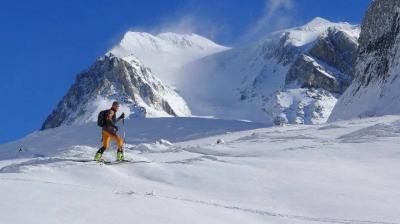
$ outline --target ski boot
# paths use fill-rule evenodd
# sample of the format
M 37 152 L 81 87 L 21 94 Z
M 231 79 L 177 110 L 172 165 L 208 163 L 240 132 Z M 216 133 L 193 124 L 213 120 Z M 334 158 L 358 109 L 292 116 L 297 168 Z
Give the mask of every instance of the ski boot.
M 118 151 L 117 154 L 117 161 L 124 161 L 124 156 L 123 151 Z
M 98 152 L 95 154 L 95 156 L 94 160 L 99 162 L 103 162 L 104 160 L 102 157 L 103 154 Z
M 97 152 L 95 155 L 95 156 L 94 160 L 100 162 L 104 162 L 104 159 L 102 157 L 103 154 L 106 149 L 105 147 L 101 147 Z

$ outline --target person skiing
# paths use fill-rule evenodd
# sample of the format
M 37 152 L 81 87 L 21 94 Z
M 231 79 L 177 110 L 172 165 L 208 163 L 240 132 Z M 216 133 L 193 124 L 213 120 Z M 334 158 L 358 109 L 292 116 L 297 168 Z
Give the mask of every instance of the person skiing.
M 95 155 L 95 160 L 98 161 L 102 161 L 102 156 L 105 150 L 109 147 L 110 141 L 111 140 L 115 141 L 117 144 L 118 149 L 117 152 L 117 161 L 123 161 L 124 159 L 123 148 L 124 141 L 121 137 L 117 135 L 118 128 L 115 124 L 120 120 L 125 118 L 125 114 L 123 113 L 117 118 L 116 119 L 116 114 L 119 108 L 119 102 L 115 101 L 114 101 L 112 105 L 111 109 L 104 111 L 105 112 L 104 117 L 102 117 L 104 124 L 103 122 L 102 129 L 102 146 L 97 152 Z

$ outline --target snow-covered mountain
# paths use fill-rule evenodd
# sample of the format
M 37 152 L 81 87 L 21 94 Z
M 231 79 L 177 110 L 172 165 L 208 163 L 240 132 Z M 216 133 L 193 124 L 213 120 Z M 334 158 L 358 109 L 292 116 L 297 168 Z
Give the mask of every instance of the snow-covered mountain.
M 114 100 L 120 101 L 122 111 L 129 115 L 137 116 L 140 112 L 140 107 L 144 107 L 147 112 L 147 116 L 187 116 L 191 114 L 185 102 L 177 93 L 154 76 L 150 70 L 142 65 L 140 61 L 133 56 L 129 56 L 121 58 L 113 55 L 110 53 L 97 59 L 95 63 L 86 71 L 78 75 L 75 82 L 53 112 L 48 116 L 41 129 L 53 128 L 62 125 L 67 125 L 83 123 L 96 120 L 99 111 L 109 108 Z
M 303 26 L 289 29 L 273 33 L 256 43 L 222 52 L 199 60 L 184 67 L 180 81 L 177 86 L 181 94 L 187 101 L 194 114 L 207 115 L 236 119 L 246 119 L 269 122 L 277 124 L 288 123 L 322 123 L 326 121 L 339 96 L 344 92 L 352 80 L 353 74 L 352 68 L 356 58 L 358 45 L 359 27 L 346 23 L 333 23 L 321 18 L 316 18 Z
M 95 120 L 98 112 L 108 107 L 113 100 L 119 100 L 123 102 L 122 111 L 130 114 L 134 113 L 138 114 L 140 106 L 146 108 L 147 116 L 187 116 L 191 115 L 190 111 L 185 102 L 168 84 L 173 84 L 179 77 L 175 71 L 186 64 L 205 56 L 229 49 L 196 34 L 186 34 L 162 33 L 156 36 L 146 33 L 133 32 L 129 31 L 124 36 L 122 40 L 106 54 L 98 59 L 90 69 L 78 75 L 75 83 L 70 89 L 66 95 L 59 103 L 57 107 L 47 118 L 41 129 L 53 128 L 65 124 L 82 123 Z
M 306 25 L 273 33 L 257 43 L 234 49 L 222 46 L 196 34 L 186 34 L 164 33 L 155 36 L 147 33 L 127 32 L 121 41 L 87 71 L 79 75 L 76 82 L 43 124 L 42 129 L 56 127 L 63 124 L 82 123 L 95 120 L 97 112 L 116 99 L 126 103 L 122 109 L 129 113 L 134 112 L 136 106 L 146 107 L 149 116 L 186 116 L 191 115 L 189 108 L 194 110 L 194 115 L 213 116 L 228 119 L 240 119 L 261 121 L 275 124 L 290 123 L 324 123 L 336 102 L 337 97 L 346 89 L 352 79 L 352 67 L 356 57 L 357 42 L 359 31 L 359 27 L 346 23 L 333 23 L 318 17 Z M 167 85 L 173 85 L 179 94 Z
M 133 54 L 136 57 L 152 70 L 160 79 L 168 84 L 174 85 L 179 78 L 180 78 L 176 71 L 186 64 L 194 61 L 206 56 L 213 54 L 230 49 L 228 47 L 222 46 L 215 43 L 208 39 L 193 33 L 189 34 L 166 33 L 162 33 L 155 36 L 149 33 L 128 31 L 119 43 L 109 51 L 118 57 L 125 57 Z
M 355 79 L 351 85 L 339 101 L 332 114 L 330 120 L 347 119 L 358 117 L 362 117 L 375 116 L 400 113 L 400 38 L 400 1 L 396 0 L 374 0 L 370 6 L 362 24 L 362 28 L 360 38 L 359 56 L 356 63 L 355 70 Z
M 139 107 L 145 107 L 148 116 L 187 116 L 191 115 L 190 111 L 185 102 L 168 84 L 174 84 L 175 80 L 180 78 L 175 71 L 186 64 L 203 57 L 229 49 L 196 34 L 186 34 L 162 33 L 156 36 L 146 33 L 133 32 L 129 31 L 124 36 L 122 40 L 106 54 L 98 59 L 91 68 L 79 75 L 76 81 L 54 111 L 49 115 L 43 125 L 42 129 L 52 128 L 65 124 L 82 123 L 95 120 L 98 112 L 110 105 L 112 100 L 119 100 L 123 102 L 122 111 L 131 114 L 138 111 Z

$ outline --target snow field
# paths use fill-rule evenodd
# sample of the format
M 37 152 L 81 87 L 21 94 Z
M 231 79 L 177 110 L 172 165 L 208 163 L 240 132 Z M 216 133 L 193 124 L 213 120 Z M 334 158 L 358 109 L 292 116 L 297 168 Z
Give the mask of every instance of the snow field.
M 165 118 L 128 120 L 127 125 L 127 138 L 126 157 L 136 162 L 113 165 L 100 165 L 95 162 L 77 162 L 77 160 L 90 160 L 99 146 L 98 131 L 93 124 L 60 128 L 32 134 L 18 141 L 0 146 L 0 194 L 1 222 L 10 223 L 228 223 L 399 223 L 400 180 L 399 169 L 400 116 L 384 117 L 308 126 L 293 125 L 281 127 L 268 127 L 255 123 L 197 118 Z M 116 152 L 114 146 L 104 154 L 107 160 L 114 160 Z M 18 147 L 23 145 L 22 152 L 15 152 Z

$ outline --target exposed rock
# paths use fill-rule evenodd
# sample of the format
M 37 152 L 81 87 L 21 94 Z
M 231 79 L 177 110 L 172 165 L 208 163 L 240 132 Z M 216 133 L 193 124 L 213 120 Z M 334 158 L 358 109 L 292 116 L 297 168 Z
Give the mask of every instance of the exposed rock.
M 330 66 L 335 68 L 341 72 L 348 75 L 353 76 L 353 67 L 357 57 L 358 44 L 357 40 L 350 36 L 344 31 L 336 28 L 331 26 L 324 35 L 321 36 L 309 52 L 311 56 L 319 60 L 326 62 Z
M 290 32 L 287 32 L 282 34 L 280 38 L 278 39 L 279 41 L 274 40 L 274 39 L 266 41 L 263 46 L 263 50 L 264 58 L 267 59 L 276 59 L 278 63 L 283 65 L 285 66 L 293 62 L 298 56 L 298 55 L 302 53 L 302 49 L 298 47 L 294 46 L 290 43 Z
M 400 78 L 399 80 L 400 73 L 400 1 L 396 0 L 375 0 L 371 4 L 363 21 L 361 29 L 360 39 L 359 53 L 355 67 L 355 79 L 349 88 L 343 95 L 339 101 L 332 114 L 330 120 L 348 119 L 358 117 L 374 116 L 390 114 L 400 114 L 400 108 L 399 103 L 400 97 Z
M 294 82 L 302 88 L 321 88 L 334 93 L 340 93 L 346 89 L 347 87 L 337 80 L 334 74 L 330 74 L 323 66 L 319 64 L 312 58 L 306 55 L 301 55 L 291 67 L 286 77 L 286 84 L 289 89 L 291 84 Z
M 321 18 L 316 18 L 305 25 L 275 32 L 268 35 L 261 40 L 239 48 L 228 50 L 193 63 L 185 69 L 186 79 L 181 86 L 183 96 L 188 99 L 195 99 L 188 102 L 193 112 L 199 115 L 221 117 L 233 119 L 242 119 L 273 123 L 277 118 L 290 117 L 281 121 L 292 123 L 311 123 L 325 121 L 329 117 L 332 106 L 351 83 L 353 76 L 353 66 L 357 53 L 359 26 L 343 22 L 334 23 Z M 306 98 L 301 100 L 296 97 L 296 102 L 302 102 L 295 106 L 283 103 L 276 99 L 283 95 L 290 95 L 297 91 L 302 93 L 297 96 Z M 301 108 L 304 103 L 304 110 L 299 108 L 298 119 L 291 119 L 294 107 Z M 324 104 L 319 104 L 323 109 L 318 106 L 307 107 L 317 101 L 322 102 L 323 100 L 330 101 Z M 321 96 L 321 100 L 316 100 L 314 95 Z M 195 91 L 191 83 L 195 83 Z M 319 119 L 310 119 L 317 116 Z M 285 116 L 279 115 L 286 112 Z
M 150 116 L 178 116 L 191 115 L 183 99 L 179 97 L 177 93 L 153 76 L 150 70 L 142 65 L 135 57 L 118 58 L 110 54 L 102 57 L 97 60 L 92 67 L 78 75 L 75 82 L 71 87 L 68 92 L 59 103 L 56 108 L 47 118 L 41 129 L 53 128 L 65 124 L 82 123 L 95 120 L 99 110 L 110 108 L 110 102 L 105 105 L 96 101 L 99 97 L 109 101 L 117 100 L 128 107 L 131 113 L 138 112 L 138 105 L 147 109 Z

